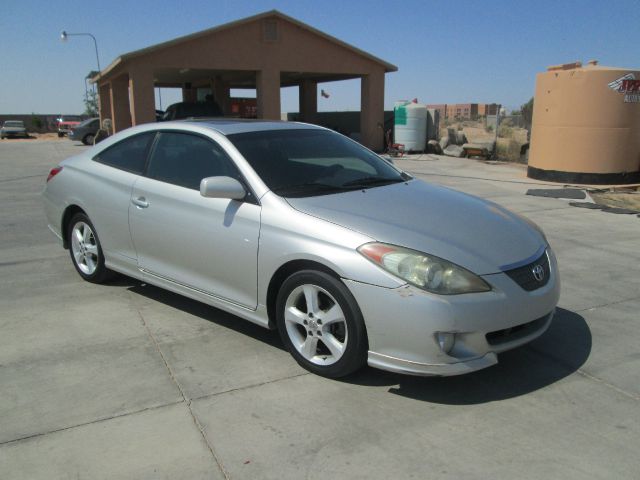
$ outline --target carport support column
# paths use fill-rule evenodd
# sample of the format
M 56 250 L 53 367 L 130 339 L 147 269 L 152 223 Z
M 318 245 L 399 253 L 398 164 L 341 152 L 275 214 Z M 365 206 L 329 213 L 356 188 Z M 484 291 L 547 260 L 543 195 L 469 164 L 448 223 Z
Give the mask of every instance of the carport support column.
M 299 86 L 299 105 L 301 117 L 301 121 L 310 123 L 314 123 L 316 121 L 317 107 L 317 82 L 309 80 L 304 80 Z
M 230 88 L 228 84 L 224 82 L 220 77 L 216 77 L 212 84 L 212 90 L 214 94 L 214 98 L 222 110 L 225 115 L 229 114 L 230 106 Z
M 367 147 L 378 152 L 383 150 L 384 128 L 384 71 L 381 70 L 367 75 L 363 76 L 361 80 L 361 115 L 360 119 L 361 141 Z
M 192 103 L 197 102 L 197 89 L 192 87 L 191 83 L 188 84 L 185 84 L 182 89 L 182 101 L 185 102 Z
M 109 82 L 98 86 L 99 98 L 99 112 L 100 122 L 101 128 L 104 120 L 108 118 L 111 119 L 111 107 L 110 86 Z
M 264 119 L 277 120 L 281 120 L 280 101 L 280 71 L 276 69 L 267 68 L 257 72 L 256 84 L 257 88 L 257 98 L 258 118 Z
M 129 104 L 129 94 L 128 89 L 129 83 L 127 75 L 123 75 L 111 81 L 110 89 L 111 114 L 113 129 L 113 133 L 123 130 L 131 126 L 131 118 Z
M 152 72 L 147 71 L 130 72 L 129 79 L 129 84 L 131 99 L 131 116 L 132 124 L 136 125 L 155 122 L 155 98 L 153 76 Z

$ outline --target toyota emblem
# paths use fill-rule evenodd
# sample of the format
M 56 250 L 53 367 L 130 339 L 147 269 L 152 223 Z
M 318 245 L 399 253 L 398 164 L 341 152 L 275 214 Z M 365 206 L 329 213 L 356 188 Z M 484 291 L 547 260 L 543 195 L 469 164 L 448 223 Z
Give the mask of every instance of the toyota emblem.
M 545 274 L 544 269 L 540 264 L 536 264 L 531 270 L 534 277 L 538 282 L 542 282 L 544 280 Z

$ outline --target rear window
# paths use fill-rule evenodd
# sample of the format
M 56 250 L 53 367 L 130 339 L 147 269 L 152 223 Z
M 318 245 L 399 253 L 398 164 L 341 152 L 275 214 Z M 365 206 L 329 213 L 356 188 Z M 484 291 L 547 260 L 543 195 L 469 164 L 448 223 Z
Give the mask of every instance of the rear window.
M 155 132 L 148 132 L 129 137 L 115 144 L 93 157 L 93 160 L 116 168 L 137 174 L 141 174 L 144 169 L 149 148 L 155 136 Z
M 63 116 L 65 117 L 61 117 L 60 120 L 62 122 L 78 122 L 82 121 L 82 118 L 79 116 Z
M 99 119 L 89 119 L 80 123 L 79 127 L 93 127 L 98 125 L 99 121 Z

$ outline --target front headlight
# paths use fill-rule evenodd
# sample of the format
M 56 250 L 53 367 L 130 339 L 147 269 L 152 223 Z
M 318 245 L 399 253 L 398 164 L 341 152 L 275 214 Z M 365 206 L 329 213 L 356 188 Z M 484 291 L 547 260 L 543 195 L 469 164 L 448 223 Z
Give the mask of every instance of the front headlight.
M 394 245 L 379 243 L 369 243 L 361 246 L 357 249 L 359 253 L 385 270 L 401 278 L 411 284 L 432 293 L 447 295 L 490 291 L 491 287 L 480 277 L 461 267 L 435 256 Z

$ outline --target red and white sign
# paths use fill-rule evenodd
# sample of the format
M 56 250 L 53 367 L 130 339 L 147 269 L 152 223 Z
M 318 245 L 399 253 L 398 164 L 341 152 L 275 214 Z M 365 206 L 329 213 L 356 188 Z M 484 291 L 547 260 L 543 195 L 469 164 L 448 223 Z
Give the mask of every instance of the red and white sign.
M 640 103 L 640 80 L 637 80 L 634 73 L 628 73 L 608 84 L 609 88 L 624 95 L 624 103 Z

